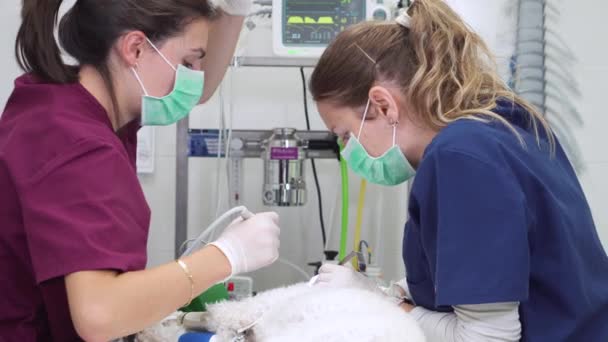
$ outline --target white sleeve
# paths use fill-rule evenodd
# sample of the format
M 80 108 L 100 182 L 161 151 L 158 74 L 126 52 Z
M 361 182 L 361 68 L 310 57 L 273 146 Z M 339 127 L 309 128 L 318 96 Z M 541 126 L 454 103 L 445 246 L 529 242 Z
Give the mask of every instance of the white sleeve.
M 414 308 L 411 314 L 420 325 L 429 342 L 475 342 L 486 341 L 515 342 L 520 340 L 522 330 L 519 318 L 519 302 L 499 303 L 487 304 L 454 306 L 454 313 L 441 313 L 427 310 L 420 307 Z

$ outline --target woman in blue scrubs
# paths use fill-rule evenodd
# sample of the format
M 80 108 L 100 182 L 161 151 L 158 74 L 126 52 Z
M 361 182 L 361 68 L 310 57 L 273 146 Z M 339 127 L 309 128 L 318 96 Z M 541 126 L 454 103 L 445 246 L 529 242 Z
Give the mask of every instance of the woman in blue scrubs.
M 390 186 L 402 183 L 416 175 L 409 203 L 409 219 L 406 225 L 402 252 L 408 274 L 401 291 L 410 301 L 400 305 L 416 318 L 431 341 L 608 341 L 608 258 L 600 243 L 588 204 L 572 166 L 547 122 L 539 112 L 511 91 L 500 79 L 487 46 L 446 4 L 439 0 L 418 0 L 392 24 L 364 23 L 344 31 L 324 53 L 311 79 L 311 89 L 326 125 L 347 142 L 343 155 L 353 171 L 374 183 Z M 327 265 L 320 270 L 319 285 L 371 287 L 368 282 L 349 268 Z

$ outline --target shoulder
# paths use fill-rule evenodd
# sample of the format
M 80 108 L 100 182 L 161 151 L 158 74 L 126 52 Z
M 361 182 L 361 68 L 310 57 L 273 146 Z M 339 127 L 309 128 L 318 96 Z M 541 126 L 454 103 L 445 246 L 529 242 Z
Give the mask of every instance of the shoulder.
M 457 151 L 481 159 L 490 159 L 495 160 L 499 154 L 526 154 L 527 147 L 539 144 L 537 134 L 534 130 L 533 122 L 538 123 L 534 117 L 522 106 L 507 99 L 499 99 L 496 103 L 496 107 L 492 110 L 497 117 L 503 121 L 488 116 L 478 115 L 460 119 L 450 124 L 439 133 L 427 149 L 425 156 L 448 151 Z M 539 131 L 542 144 L 546 145 L 546 135 Z
M 32 139 L 30 143 L 43 141 L 52 145 L 61 145 L 88 137 L 113 137 L 114 133 L 106 111 L 96 99 L 79 83 L 69 84 L 51 84 L 39 83 L 30 75 L 25 75 L 15 80 L 15 88 L 8 101 L 3 116 L 3 128 L 19 134 L 11 134 L 14 136 Z
M 0 131 L 4 137 L 0 139 L 0 151 L 6 163 L 16 168 L 15 172 L 21 176 L 33 175 L 46 166 L 82 148 L 95 149 L 100 147 L 118 149 L 122 144 L 112 129 L 105 111 L 80 85 L 53 85 L 32 83 L 22 77 L 16 81 L 16 87 L 7 104 L 0 126 Z
M 488 190 L 496 188 L 507 189 L 514 189 L 518 188 L 512 176 L 520 166 L 520 160 L 525 160 L 526 149 L 514 133 L 502 123 L 494 122 L 485 122 L 468 119 L 463 119 L 449 125 L 440 132 L 426 149 L 422 160 L 418 167 L 414 188 L 414 192 L 426 193 L 440 186 L 444 189 L 451 188 L 465 184 L 469 187 L 484 187 Z M 525 133 L 518 131 L 521 135 Z
M 479 161 L 493 164 L 497 160 L 497 156 L 508 151 L 525 151 L 516 135 L 505 126 L 500 123 L 494 122 L 484 122 L 472 119 L 461 119 L 449 125 L 441 131 L 438 134 L 429 145 L 425 151 L 422 163 L 424 164 L 425 161 L 452 155 L 468 156 L 468 157 Z

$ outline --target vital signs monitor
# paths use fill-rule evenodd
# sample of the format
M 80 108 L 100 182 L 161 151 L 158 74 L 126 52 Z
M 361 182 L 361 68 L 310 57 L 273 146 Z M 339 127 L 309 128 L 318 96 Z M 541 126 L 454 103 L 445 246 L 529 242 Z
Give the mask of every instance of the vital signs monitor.
M 317 58 L 322 54 L 326 46 L 341 32 L 349 26 L 367 20 L 391 20 L 391 11 L 388 4 L 389 0 L 273 0 L 273 45 L 275 54 L 279 56 L 290 57 Z

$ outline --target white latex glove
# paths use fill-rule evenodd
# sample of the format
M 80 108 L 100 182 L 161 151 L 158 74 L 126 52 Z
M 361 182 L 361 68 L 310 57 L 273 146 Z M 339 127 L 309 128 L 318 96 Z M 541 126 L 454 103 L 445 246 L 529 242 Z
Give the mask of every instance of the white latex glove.
M 280 231 L 278 214 L 273 212 L 258 214 L 247 220 L 237 219 L 229 226 L 225 230 L 218 240 L 210 244 L 220 249 L 227 258 L 230 263 L 232 269 L 231 276 L 256 270 L 267 266 L 275 262 L 279 256 L 279 249 L 280 243 L 279 239 Z
M 212 0 L 212 2 L 215 6 L 219 8 L 229 15 L 238 16 L 247 16 L 250 12 L 252 6 L 253 0 Z
M 375 281 L 349 267 L 330 264 L 325 264 L 319 269 L 319 274 L 315 280 L 313 286 L 336 288 L 354 288 L 366 290 L 385 297 L 396 304 L 401 304 L 405 298 L 411 298 L 409 292 L 405 279 L 386 288 L 378 286 Z
M 392 284 L 391 283 L 391 288 L 395 289 L 395 292 L 399 292 L 398 294 L 407 299 L 412 300 L 412 295 L 411 295 L 407 281 L 407 278 L 403 278 L 403 279 L 399 281 Z
M 378 293 L 382 292 L 374 281 L 371 279 L 349 267 L 330 264 L 324 264 L 319 270 L 319 274 L 315 284 L 315 286 L 334 288 L 354 288 L 366 290 Z

